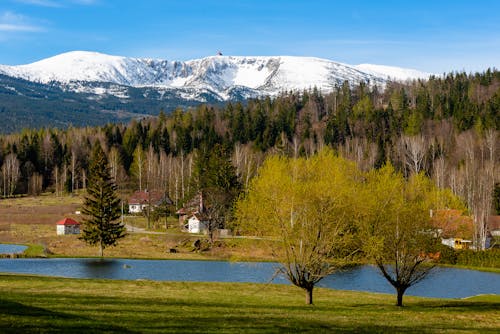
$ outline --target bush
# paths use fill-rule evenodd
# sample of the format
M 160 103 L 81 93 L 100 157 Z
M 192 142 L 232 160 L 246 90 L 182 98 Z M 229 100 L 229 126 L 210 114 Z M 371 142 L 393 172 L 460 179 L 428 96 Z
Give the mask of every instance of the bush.
M 490 249 L 483 251 L 465 250 L 457 251 L 457 260 L 456 264 L 465 266 L 484 267 L 500 268 L 500 249 Z
M 437 246 L 437 250 L 440 254 L 439 261 L 439 263 L 448 264 L 453 264 L 451 265 L 457 264 L 458 256 L 456 251 L 452 248 L 448 246 L 441 244 Z

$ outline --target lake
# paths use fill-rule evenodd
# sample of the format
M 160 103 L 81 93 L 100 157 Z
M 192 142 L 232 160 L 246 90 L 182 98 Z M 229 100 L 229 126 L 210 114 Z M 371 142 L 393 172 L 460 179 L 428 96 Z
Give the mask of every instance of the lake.
M 24 252 L 28 247 L 24 245 L 8 244 L 0 244 L 0 254 L 16 254 Z
M 92 278 L 134 280 L 232 282 L 268 283 L 289 284 L 283 276 L 277 276 L 271 281 L 278 265 L 276 263 L 248 262 L 198 261 L 161 260 L 105 259 L 65 258 L 55 258 L 51 259 L 0 259 L 0 272 L 6 273 L 31 274 L 60 277 L 81 278 Z M 500 294 L 500 274 L 494 273 L 452 268 L 436 268 L 425 281 L 408 289 L 407 295 L 444 298 L 462 298 L 480 294 Z M 369 265 L 356 267 L 330 276 L 322 280 L 317 286 L 335 289 L 364 291 L 386 293 L 394 293 L 392 286 L 381 276 L 376 268 Z

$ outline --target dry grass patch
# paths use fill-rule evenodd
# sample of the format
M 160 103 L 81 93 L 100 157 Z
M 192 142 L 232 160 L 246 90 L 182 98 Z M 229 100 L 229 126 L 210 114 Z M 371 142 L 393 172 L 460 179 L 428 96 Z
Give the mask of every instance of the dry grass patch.
M 38 197 L 27 197 L 4 199 L 0 200 L 0 242 L 31 244 L 41 245 L 47 253 L 57 256 L 79 257 L 98 256 L 98 248 L 88 246 L 75 235 L 61 236 L 56 235 L 56 222 L 68 216 L 80 222 L 82 217 L 75 215 L 75 211 L 81 209 L 82 196 L 65 196 L 57 197 L 51 194 L 45 194 Z M 199 238 L 206 246 L 206 236 L 189 235 L 173 228 L 169 228 L 167 233 L 157 234 L 149 234 L 131 233 L 119 241 L 118 246 L 105 249 L 105 256 L 128 258 L 190 259 L 218 259 L 241 260 L 272 260 L 272 253 L 270 248 L 264 243 L 258 240 L 228 239 L 217 241 L 211 249 L 204 247 L 202 251 L 194 249 L 193 242 Z M 125 216 L 125 223 L 138 227 L 146 228 L 147 222 L 146 218 L 139 216 Z M 156 227 L 161 231 L 165 231 L 163 222 L 159 222 Z M 175 225 L 176 221 L 170 218 L 169 225 Z M 170 252 L 175 249 L 175 253 Z

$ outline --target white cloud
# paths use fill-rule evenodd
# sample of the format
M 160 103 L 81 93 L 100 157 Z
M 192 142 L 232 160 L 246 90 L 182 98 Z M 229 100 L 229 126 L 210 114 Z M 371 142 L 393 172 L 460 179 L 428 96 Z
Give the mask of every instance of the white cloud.
M 26 32 L 38 32 L 43 30 L 40 27 L 27 25 L 13 24 L 4 24 L 0 23 L 0 31 L 8 31 L 15 32 L 13 31 Z
M 0 31 L 5 32 L 40 32 L 45 30 L 44 28 L 38 25 L 32 23 L 26 16 L 7 11 L 0 14 Z

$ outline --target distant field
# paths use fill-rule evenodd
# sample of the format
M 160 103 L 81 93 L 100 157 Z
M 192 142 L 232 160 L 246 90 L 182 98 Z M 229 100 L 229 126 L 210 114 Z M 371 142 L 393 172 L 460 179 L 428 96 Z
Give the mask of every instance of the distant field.
M 28 224 L 32 225 L 37 224 L 50 224 L 54 225 L 57 221 L 67 216 L 72 216 L 77 209 L 81 207 L 82 199 L 78 196 L 64 196 L 58 197 L 50 195 L 44 195 L 37 197 L 24 197 L 4 199 L 0 199 L 0 225 L 11 224 Z
M 56 236 L 56 222 L 66 217 L 71 217 L 81 222 L 81 216 L 75 214 L 75 210 L 81 210 L 82 196 L 65 196 L 57 197 L 51 193 L 37 197 L 23 197 L 0 200 L 0 242 L 17 243 L 38 245 L 39 254 L 79 257 L 98 256 L 98 248 L 88 246 L 75 235 L 61 236 Z M 105 256 L 131 258 L 193 259 L 220 259 L 243 260 L 272 260 L 272 253 L 268 246 L 259 240 L 230 239 L 217 242 L 211 250 L 199 252 L 193 250 L 192 243 L 198 239 L 206 239 L 206 236 L 198 236 L 180 232 L 178 229 L 169 229 L 167 234 L 131 233 L 123 239 L 121 239 L 116 247 L 110 247 L 105 250 Z M 147 220 L 143 217 L 125 217 L 125 223 L 144 228 Z M 170 249 L 176 249 L 177 253 L 170 253 Z M 163 228 L 163 223 L 159 225 Z M 156 229 L 161 231 L 165 229 Z
M 305 306 L 303 292 L 294 286 L 247 284 L 93 280 L 70 279 L 0 275 L 0 333 L 84 333 L 95 332 L 118 333 L 272 333 L 280 332 L 293 333 L 327 333 L 341 331 L 351 333 L 387 333 L 400 332 L 423 333 L 498 333 L 500 329 L 500 296 L 484 296 L 461 300 L 430 299 L 413 297 L 405 297 L 406 306 L 402 308 L 394 307 L 394 295 L 319 289 L 315 290 L 315 306 Z

